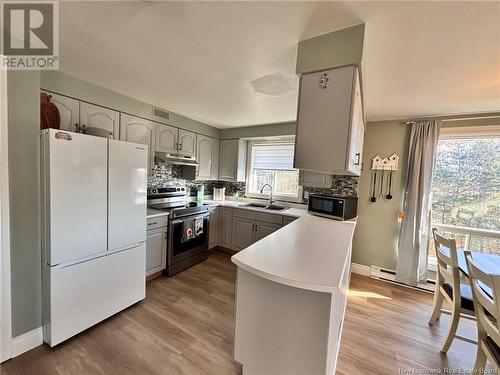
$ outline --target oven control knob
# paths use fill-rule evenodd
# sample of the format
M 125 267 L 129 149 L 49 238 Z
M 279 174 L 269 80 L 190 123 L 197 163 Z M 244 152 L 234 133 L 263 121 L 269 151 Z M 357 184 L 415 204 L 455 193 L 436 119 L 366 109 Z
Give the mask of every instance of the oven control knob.
M 180 188 L 175 189 L 178 191 L 180 191 Z

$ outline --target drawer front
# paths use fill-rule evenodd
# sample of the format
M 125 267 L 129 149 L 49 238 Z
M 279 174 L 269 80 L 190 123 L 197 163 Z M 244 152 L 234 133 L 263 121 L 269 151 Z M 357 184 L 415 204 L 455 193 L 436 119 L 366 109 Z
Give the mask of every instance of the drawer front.
M 149 230 L 158 228 L 163 227 L 167 225 L 167 216 L 157 216 L 159 217 L 148 218 L 147 221 L 147 228 L 145 229 Z
M 257 213 L 255 211 L 251 210 L 242 209 L 234 208 L 232 214 L 234 217 L 238 217 L 251 219 L 255 219 Z
M 257 212 L 255 216 L 256 220 L 270 223 L 279 224 L 281 225 L 283 222 L 283 216 L 278 214 L 273 214 Z

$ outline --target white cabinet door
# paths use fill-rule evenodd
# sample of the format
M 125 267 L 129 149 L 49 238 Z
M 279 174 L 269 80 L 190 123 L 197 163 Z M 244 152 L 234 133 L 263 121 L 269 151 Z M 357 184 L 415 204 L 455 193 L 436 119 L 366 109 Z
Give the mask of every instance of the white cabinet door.
M 332 179 L 331 175 L 311 171 L 303 170 L 299 170 L 299 186 L 320 187 L 330 188 L 332 184 Z
M 257 241 L 267 236 L 281 228 L 282 226 L 278 224 L 267 223 L 267 222 L 256 221 L 255 223 L 256 227 L 255 236 L 255 241 Z
M 294 168 L 316 171 L 328 174 L 347 173 L 347 160 L 349 141 L 349 134 L 351 123 L 351 104 L 357 70 L 353 65 L 325 71 L 303 74 L 301 78 L 297 119 L 297 131 L 295 145 L 295 151 Z
M 214 138 L 201 135 L 197 135 L 197 155 L 196 159 L 199 165 L 197 179 L 200 180 L 209 180 L 213 179 L 215 167 L 215 160 L 217 159 L 216 146 L 216 141 Z M 214 155 L 216 156 L 214 159 Z
M 348 155 L 347 168 L 348 171 L 356 175 L 360 175 L 361 171 L 362 153 L 364 137 L 364 123 L 362 105 L 361 94 L 358 76 L 355 74 L 355 80 L 352 104 L 352 114 L 350 128 L 350 135 Z
M 90 128 L 96 128 L 105 130 L 109 133 L 109 137 L 115 139 L 119 139 L 119 112 L 106 108 L 84 102 L 80 102 L 80 127 L 83 133 L 90 132 Z
M 148 176 L 150 175 L 154 166 L 154 156 L 155 126 L 152 121 L 147 120 L 126 114 L 121 113 L 120 118 L 120 140 L 147 145 L 149 154 Z
M 230 208 L 220 207 L 220 230 L 219 232 L 220 246 L 230 249 L 231 248 L 232 222 L 232 209 Z
M 49 92 L 41 91 L 48 95 L 52 96 L 51 102 L 55 104 L 59 112 L 60 116 L 60 129 L 63 130 L 73 132 L 79 132 L 79 101 L 75 99 L 61 95 Z
M 167 234 L 166 227 L 150 230 L 147 232 L 146 247 L 146 277 L 152 274 L 163 270 L 166 266 L 166 236 Z
M 220 217 L 220 211 L 219 207 L 214 207 L 216 208 L 211 209 L 210 213 L 209 226 L 209 249 L 213 248 L 218 245 L 219 239 Z
M 238 139 L 233 139 L 229 140 L 220 140 L 220 150 L 219 173 L 219 179 L 226 181 L 236 181 L 237 177 L 238 159 Z
M 178 141 L 179 145 L 178 154 L 183 156 L 196 157 L 196 137 L 197 137 L 196 133 L 190 132 L 179 128 L 178 133 Z
M 43 132 L 42 141 L 42 154 L 44 211 L 46 215 L 45 220 L 50 220 L 50 226 L 47 240 L 50 245 L 46 250 L 45 259 L 51 266 L 108 251 L 108 187 L 108 168 L 107 164 L 108 142 L 106 138 L 90 137 L 76 133 L 65 133 L 56 129 L 49 129 Z
M 238 217 L 233 217 L 232 222 L 233 248 L 235 250 L 241 250 L 249 246 L 255 242 L 255 220 L 251 219 L 244 218 Z
M 160 152 L 172 154 L 177 154 L 178 144 L 178 129 L 167 125 L 160 124 L 156 124 L 156 142 L 155 151 Z
M 149 157 L 147 147 L 143 145 L 115 140 L 109 140 L 108 149 L 108 230 L 108 246 L 109 250 L 121 249 L 144 241 L 146 236 L 146 195 L 147 173 Z
M 284 226 L 289 224 L 294 221 L 298 219 L 298 217 L 286 216 L 284 216 L 283 219 L 283 224 Z
M 214 144 L 212 158 L 212 168 L 211 173 L 210 180 L 218 180 L 219 178 L 219 155 L 220 143 L 218 139 L 214 139 Z

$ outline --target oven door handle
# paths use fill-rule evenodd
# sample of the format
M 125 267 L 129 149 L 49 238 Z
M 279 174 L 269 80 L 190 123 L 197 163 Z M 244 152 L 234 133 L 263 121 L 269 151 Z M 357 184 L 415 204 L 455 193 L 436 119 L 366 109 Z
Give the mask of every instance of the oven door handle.
M 173 220 L 171 222 L 172 225 L 178 224 L 183 222 L 184 220 L 190 218 L 188 219 L 193 219 L 204 218 L 210 216 L 210 214 L 209 213 L 205 213 L 201 215 L 191 216 L 187 216 L 179 219 Z

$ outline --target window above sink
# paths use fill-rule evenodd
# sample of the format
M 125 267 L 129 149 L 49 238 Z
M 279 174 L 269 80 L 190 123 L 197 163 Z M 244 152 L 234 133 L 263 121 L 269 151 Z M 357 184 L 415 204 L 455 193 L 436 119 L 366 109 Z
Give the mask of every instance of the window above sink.
M 267 186 L 261 194 L 262 187 L 266 184 L 272 185 L 272 194 L 274 199 L 296 202 L 302 202 L 302 188 L 298 185 L 299 181 L 299 170 L 293 168 L 294 150 L 294 143 L 293 138 L 290 138 L 277 141 L 250 141 L 248 145 L 246 192 L 246 196 L 257 198 L 269 198 L 270 188 Z M 267 208 L 270 210 L 279 210 L 283 208 L 279 205 L 277 209 Z

